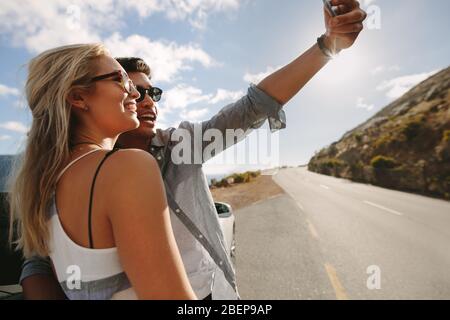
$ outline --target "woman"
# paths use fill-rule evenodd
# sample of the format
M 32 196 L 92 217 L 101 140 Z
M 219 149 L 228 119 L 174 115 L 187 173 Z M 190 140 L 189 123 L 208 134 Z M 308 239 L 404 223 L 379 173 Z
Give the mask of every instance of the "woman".
M 35 255 L 51 257 L 55 273 L 68 298 L 75 299 L 139 298 L 144 299 L 196 299 L 185 272 L 172 231 L 163 185 L 157 164 L 148 153 L 137 149 L 118 150 L 113 148 L 119 134 L 138 127 L 135 99 L 139 98 L 139 93 L 118 62 L 110 56 L 100 43 L 59 47 L 45 52 L 30 61 L 26 92 L 33 119 L 25 151 L 13 183 L 10 194 L 11 214 L 18 218 L 18 247 L 23 250 L 25 257 Z

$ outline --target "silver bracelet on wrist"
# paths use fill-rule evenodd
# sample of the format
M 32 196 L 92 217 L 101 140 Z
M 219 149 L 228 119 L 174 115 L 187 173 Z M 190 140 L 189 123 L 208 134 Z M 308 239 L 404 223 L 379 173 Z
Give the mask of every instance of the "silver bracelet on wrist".
M 331 58 L 333 57 L 333 53 L 330 49 L 326 47 L 325 43 L 324 39 L 325 40 L 326 35 L 324 34 L 318 38 L 317 39 L 317 43 L 319 47 L 322 52 L 326 57 Z

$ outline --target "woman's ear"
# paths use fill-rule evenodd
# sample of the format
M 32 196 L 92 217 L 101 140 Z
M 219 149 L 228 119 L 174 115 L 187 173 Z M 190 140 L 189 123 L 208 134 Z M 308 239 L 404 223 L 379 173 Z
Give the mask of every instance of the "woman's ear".
M 85 98 L 85 92 L 81 89 L 72 89 L 68 95 L 67 97 L 67 101 L 71 104 L 72 107 L 84 110 L 88 110 L 87 102 Z

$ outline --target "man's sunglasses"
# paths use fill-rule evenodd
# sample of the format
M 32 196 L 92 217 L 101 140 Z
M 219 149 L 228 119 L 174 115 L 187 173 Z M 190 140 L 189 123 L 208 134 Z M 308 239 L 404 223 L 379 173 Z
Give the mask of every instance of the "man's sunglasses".
M 124 90 L 126 92 L 131 95 L 133 88 L 137 89 L 136 88 L 132 81 L 125 72 L 121 70 L 119 70 L 106 74 L 97 76 L 91 79 L 91 82 L 101 81 L 106 79 L 113 78 L 112 80 L 118 82 Z M 142 93 L 141 96 L 142 98 Z
M 144 100 L 146 94 L 148 94 L 153 101 L 156 102 L 160 101 L 163 91 L 162 89 L 155 87 L 146 88 L 139 86 L 136 87 L 136 88 L 140 94 L 140 96 L 137 100 L 136 98 L 136 102 L 140 102 Z

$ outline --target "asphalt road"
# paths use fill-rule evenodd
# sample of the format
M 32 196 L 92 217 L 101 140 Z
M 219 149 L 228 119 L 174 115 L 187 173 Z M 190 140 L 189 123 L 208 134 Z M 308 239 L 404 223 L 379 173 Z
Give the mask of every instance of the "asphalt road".
M 236 235 L 237 245 L 236 268 L 239 292 L 244 299 L 450 299 L 450 202 L 338 179 L 309 172 L 306 168 L 284 169 L 272 178 L 286 191 L 286 194 L 254 204 L 236 212 Z

